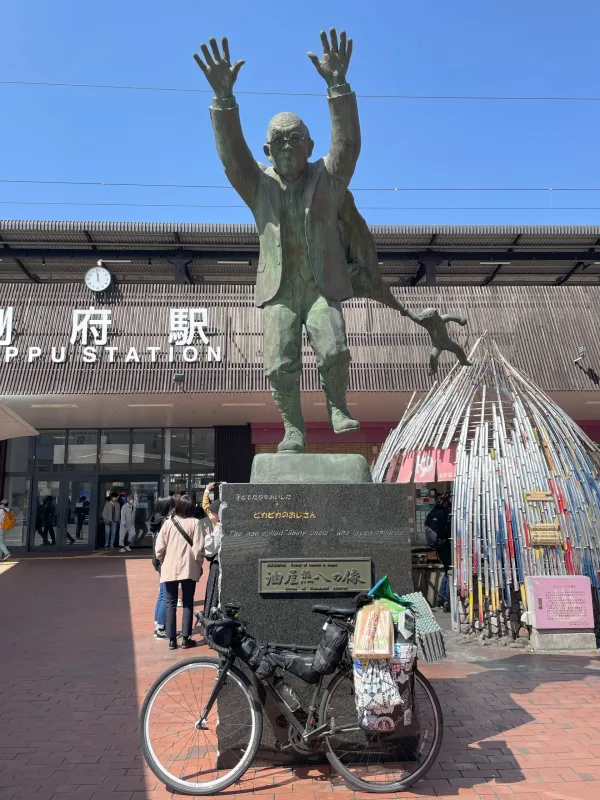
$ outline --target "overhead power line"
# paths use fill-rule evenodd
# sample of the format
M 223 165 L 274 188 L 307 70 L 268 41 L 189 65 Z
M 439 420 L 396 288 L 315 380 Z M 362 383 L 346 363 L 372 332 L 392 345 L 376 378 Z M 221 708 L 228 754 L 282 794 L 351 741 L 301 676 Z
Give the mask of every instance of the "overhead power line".
M 483 101 L 507 101 L 600 102 L 600 97 L 576 96 L 537 96 L 499 95 L 431 95 L 359 93 L 357 97 L 375 99 L 424 100 Z M 164 87 L 61 82 L 13 80 L 1 80 L 0 85 L 40 86 L 47 87 L 98 89 L 134 91 L 209 94 L 213 94 L 211 89 L 180 87 Z M 268 96 L 311 97 L 323 98 L 323 93 L 313 92 L 299 92 L 244 90 L 238 90 L 235 94 L 244 95 Z
M 460 187 L 351 187 L 354 192 L 360 191 L 369 192 L 523 192 L 595 192 L 600 191 L 600 187 Z M 157 183 L 131 182 L 89 181 L 61 180 L 26 179 L 16 179 L 0 178 L 0 183 L 15 184 L 91 186 L 104 187 L 166 188 L 185 189 L 199 189 L 234 190 L 231 185 Z
M 210 208 L 247 209 L 246 204 L 198 204 L 176 203 L 147 203 L 125 202 L 91 202 L 69 201 L 22 201 L 0 200 L 0 204 L 5 205 L 73 206 L 96 207 L 149 207 L 172 208 Z M 396 211 L 415 210 L 424 211 L 428 210 L 459 211 L 507 210 L 530 211 L 558 211 L 575 210 L 579 211 L 600 210 L 600 207 L 561 207 L 557 206 L 553 207 L 545 206 L 539 207 L 493 206 L 474 206 L 470 207 L 460 206 L 389 206 L 359 205 L 362 210 L 387 210 Z

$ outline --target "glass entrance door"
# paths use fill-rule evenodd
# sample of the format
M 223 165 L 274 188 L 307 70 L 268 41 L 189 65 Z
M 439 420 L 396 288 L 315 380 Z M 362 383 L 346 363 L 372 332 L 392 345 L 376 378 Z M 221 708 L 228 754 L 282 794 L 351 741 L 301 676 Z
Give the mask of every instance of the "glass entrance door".
M 67 487 L 66 510 L 66 522 L 64 533 L 67 547 L 88 548 L 89 544 L 91 502 L 92 502 L 92 482 L 88 480 L 73 480 L 69 479 Z
M 61 493 L 61 479 L 36 479 L 34 484 L 32 537 L 31 541 L 32 549 L 56 550 L 60 549 L 60 531 L 58 537 Z
M 149 523 L 155 503 L 159 496 L 159 476 L 149 476 L 136 477 L 128 476 L 117 476 L 113 478 L 100 480 L 96 548 L 103 548 L 105 544 L 105 527 L 102 517 L 103 507 L 113 492 L 117 493 L 119 503 L 121 507 L 126 503 L 129 495 L 133 496 L 134 520 L 135 536 L 126 538 L 130 547 L 152 547 L 149 527 Z M 120 523 L 119 523 L 113 547 L 120 548 Z
M 158 498 L 159 482 L 158 478 L 155 480 L 132 480 L 130 486 L 130 492 L 134 498 L 134 522 L 136 533 L 136 539 L 135 544 L 142 547 L 152 547 L 152 542 L 149 524 L 152 514 L 154 506 Z
M 87 476 L 80 479 L 73 476 L 51 478 L 36 478 L 34 482 L 33 504 L 30 546 L 32 550 L 48 550 L 55 551 L 72 549 L 79 550 L 87 549 L 89 545 L 90 515 L 94 502 L 92 481 Z

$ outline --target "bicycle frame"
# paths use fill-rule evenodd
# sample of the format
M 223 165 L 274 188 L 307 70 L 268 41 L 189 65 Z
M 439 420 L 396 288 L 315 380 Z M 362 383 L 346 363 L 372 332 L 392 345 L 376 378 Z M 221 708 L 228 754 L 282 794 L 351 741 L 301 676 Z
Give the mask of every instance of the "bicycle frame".
M 307 722 L 303 725 L 286 703 L 285 699 L 281 696 L 274 685 L 272 677 L 260 682 L 267 695 L 273 702 L 278 710 L 298 733 L 306 744 L 318 738 L 329 735 L 333 735 L 337 732 L 349 732 L 361 729 L 358 725 L 346 725 L 336 728 L 334 719 L 328 724 L 317 728 L 311 729 L 314 722 L 323 685 L 324 676 L 321 675 L 314 689 L 308 711 Z M 236 654 L 221 657 L 221 666 L 218 677 L 200 717 L 195 726 L 198 729 L 202 729 L 211 710 L 226 679 L 229 671 L 237 659 Z M 274 649 L 280 649 L 288 651 L 299 651 L 314 652 L 314 648 L 302 647 L 294 645 L 289 646 L 281 645 L 269 645 Z M 341 664 L 331 676 L 332 680 L 338 672 L 344 672 Z M 265 705 L 263 701 L 263 709 L 266 713 Z M 255 676 L 251 677 L 257 683 Z
M 235 655 L 227 658 L 222 657 L 221 662 L 226 664 L 220 668 L 218 678 L 209 697 L 200 717 L 195 726 L 198 729 L 202 729 L 220 691 L 220 690 L 226 679 L 228 671 L 235 661 Z

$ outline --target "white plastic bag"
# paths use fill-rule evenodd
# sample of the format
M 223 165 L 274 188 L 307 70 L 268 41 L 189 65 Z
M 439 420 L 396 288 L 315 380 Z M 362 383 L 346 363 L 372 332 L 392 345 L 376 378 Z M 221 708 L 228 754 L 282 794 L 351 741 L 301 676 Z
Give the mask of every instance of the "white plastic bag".
M 379 715 L 388 713 L 401 702 L 400 694 L 397 683 L 392 675 L 389 662 L 380 659 L 363 661 L 355 659 L 354 664 L 355 688 L 355 697 L 357 709 L 360 718 L 366 710 Z

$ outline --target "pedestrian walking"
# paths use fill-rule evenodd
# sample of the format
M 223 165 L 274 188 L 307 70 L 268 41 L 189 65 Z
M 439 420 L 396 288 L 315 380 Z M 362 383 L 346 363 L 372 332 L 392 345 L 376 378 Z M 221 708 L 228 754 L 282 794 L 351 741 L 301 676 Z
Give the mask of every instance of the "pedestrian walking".
M 46 545 L 49 543 L 45 538 L 44 532 L 43 515 L 43 501 L 38 499 L 36 510 L 35 521 L 35 533 L 39 535 L 42 540 L 42 545 Z
M 167 606 L 166 629 L 170 649 L 177 649 L 176 626 L 176 614 L 178 590 L 181 584 L 183 600 L 182 649 L 196 647 L 196 642 L 191 639 L 194 595 L 197 583 L 202 575 L 204 537 L 200 521 L 194 516 L 195 506 L 193 499 L 188 495 L 182 495 L 176 503 L 174 512 L 165 522 L 159 531 L 156 543 L 155 554 L 161 568 L 161 583 L 165 584 L 167 596 Z
M 82 494 L 75 506 L 76 524 L 76 539 L 82 539 L 82 532 L 85 521 L 86 513 L 88 513 L 90 505 L 86 495 Z
M 135 517 L 134 506 L 134 499 L 133 495 L 128 495 L 126 503 L 122 506 L 120 518 L 119 544 L 121 553 L 132 552 L 128 542 L 133 542 L 135 538 L 135 526 L 134 521 Z
M 54 527 L 56 523 L 56 508 L 54 504 L 54 498 L 51 496 L 47 496 L 44 500 L 42 507 L 43 537 L 45 545 L 55 545 L 56 541 Z
M 13 513 L 10 509 L 7 498 L 0 501 L 0 561 L 6 561 L 11 555 L 5 543 L 5 535 L 6 531 L 10 530 L 16 525 L 16 519 Z
M 104 549 L 110 549 L 114 544 L 116 536 L 118 523 L 121 512 L 121 507 L 118 500 L 118 493 L 114 490 L 107 499 L 102 512 L 102 517 L 105 527 L 105 542 Z
M 155 548 L 158 534 L 173 507 L 173 503 L 171 497 L 164 497 L 158 499 L 155 504 L 153 513 L 149 523 L 152 537 L 153 551 L 153 555 L 152 562 L 160 577 L 160 570 L 161 566 L 156 556 Z M 166 626 L 167 600 L 166 587 L 164 583 L 159 582 L 159 592 L 155 608 L 154 619 L 155 628 L 154 637 L 157 639 L 166 639 Z

